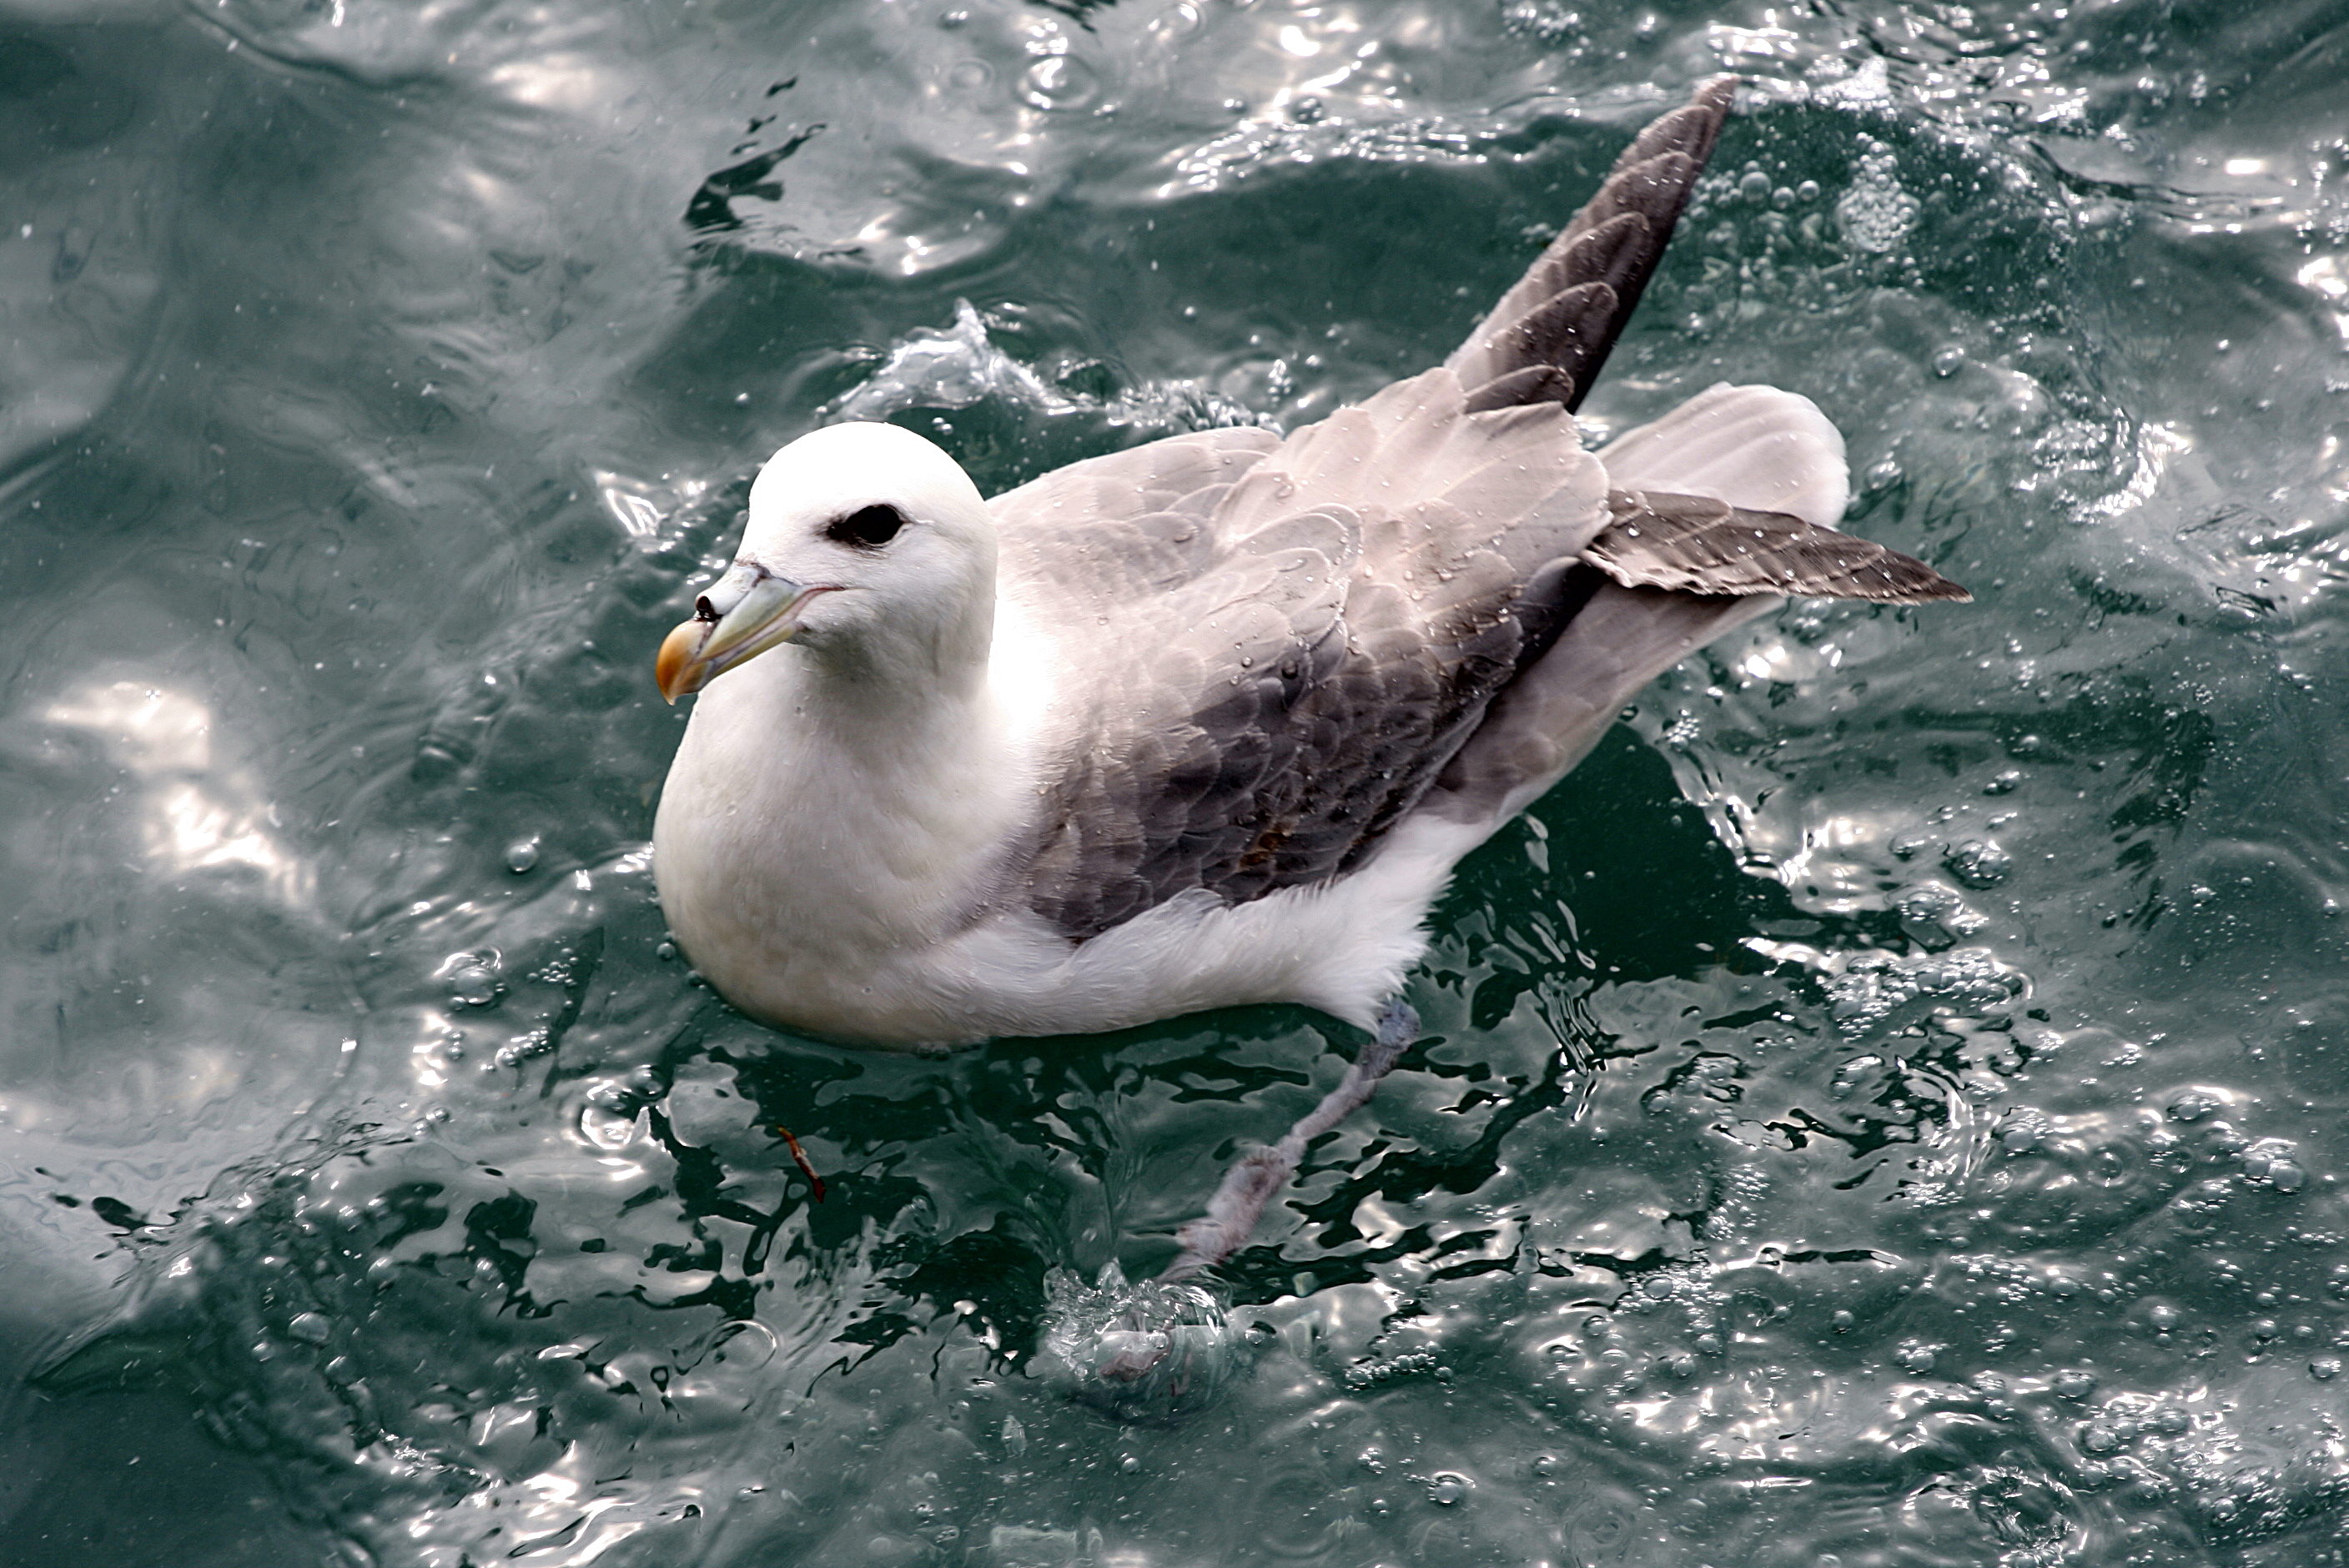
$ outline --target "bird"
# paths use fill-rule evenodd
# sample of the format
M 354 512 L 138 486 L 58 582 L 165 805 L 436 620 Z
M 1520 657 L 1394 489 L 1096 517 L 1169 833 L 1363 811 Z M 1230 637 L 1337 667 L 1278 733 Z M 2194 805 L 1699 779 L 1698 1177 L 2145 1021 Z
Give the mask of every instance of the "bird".
M 836 423 L 784 445 L 757 473 L 734 560 L 659 646 L 655 675 L 669 701 L 698 693 L 657 808 L 652 866 L 665 918 L 695 969 L 737 1008 L 766 1023 L 855 1047 L 936 1050 L 999 1037 L 1098 1033 L 1237 1004 L 1301 1003 L 1369 1034 L 1340 1082 L 1281 1140 L 1232 1167 L 1161 1279 L 1188 1283 L 1238 1251 L 1312 1140 L 1365 1101 L 1419 1032 L 1402 993 L 1453 867 L 1579 762 L 1640 687 L 1696 648 L 1796 594 L 1912 603 L 1969 595 L 1920 560 L 1836 531 L 1850 493 L 1842 436 L 1807 397 L 1767 386 L 1717 385 L 1593 450 L 1574 415 L 1640 299 L 1734 102 L 1735 77 L 1716 77 L 1638 134 L 1587 204 L 1444 362 L 1288 434 L 1255 427 L 1200 429 L 1081 460 L 988 499 L 938 445 L 890 423 Z

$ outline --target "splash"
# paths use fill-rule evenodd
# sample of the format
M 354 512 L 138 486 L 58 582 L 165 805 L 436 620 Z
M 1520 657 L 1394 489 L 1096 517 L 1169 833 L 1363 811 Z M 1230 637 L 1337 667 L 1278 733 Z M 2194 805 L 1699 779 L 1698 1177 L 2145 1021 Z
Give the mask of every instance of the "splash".
M 1202 1286 L 1155 1279 L 1131 1284 L 1114 1261 L 1104 1266 L 1092 1288 L 1066 1271 L 1055 1270 L 1046 1281 L 1048 1320 L 1043 1346 L 1057 1381 L 1082 1403 L 1128 1422 L 1163 1422 L 1206 1408 L 1242 1367 L 1240 1349 L 1221 1305 Z
M 1049 418 L 1090 414 L 1112 426 L 1177 431 L 1196 428 L 1274 424 L 1272 418 L 1188 379 L 1150 383 L 1103 399 L 1060 389 L 993 344 L 980 313 L 966 299 L 956 300 L 954 323 L 945 330 L 917 334 L 898 344 L 868 380 L 821 410 L 823 423 L 880 419 L 913 408 L 960 409 L 992 402 Z

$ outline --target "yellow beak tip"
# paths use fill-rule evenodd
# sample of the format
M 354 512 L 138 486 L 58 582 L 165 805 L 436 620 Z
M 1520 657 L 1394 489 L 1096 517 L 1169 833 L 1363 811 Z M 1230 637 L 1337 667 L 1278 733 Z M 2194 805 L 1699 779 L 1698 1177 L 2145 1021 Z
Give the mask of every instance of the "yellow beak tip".
M 698 669 L 697 655 L 707 636 L 709 624 L 697 619 L 681 623 L 666 636 L 657 655 L 655 673 L 657 686 L 667 703 L 673 705 L 678 697 L 697 688 L 699 683 L 694 677 Z

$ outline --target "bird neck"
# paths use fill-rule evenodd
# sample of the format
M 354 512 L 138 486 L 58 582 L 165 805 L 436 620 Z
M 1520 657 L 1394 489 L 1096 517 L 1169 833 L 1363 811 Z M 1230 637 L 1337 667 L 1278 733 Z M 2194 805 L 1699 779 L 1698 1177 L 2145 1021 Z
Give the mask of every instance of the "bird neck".
M 800 962 L 846 964 L 873 953 L 934 942 L 968 920 L 994 890 L 1006 853 L 1035 800 L 1023 722 L 993 677 L 996 662 L 967 621 L 957 636 L 778 648 L 715 680 L 703 693 L 670 775 L 655 835 L 664 903 L 689 954 L 729 993 L 730 956 L 751 972 Z M 789 943 L 752 956 L 722 953 L 724 922 L 714 918 L 728 907 L 754 910 Z

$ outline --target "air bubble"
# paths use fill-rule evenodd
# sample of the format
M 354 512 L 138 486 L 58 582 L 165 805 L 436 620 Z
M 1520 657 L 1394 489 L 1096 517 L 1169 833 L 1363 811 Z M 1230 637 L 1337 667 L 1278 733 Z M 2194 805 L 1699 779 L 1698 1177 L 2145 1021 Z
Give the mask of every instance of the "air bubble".
M 2012 856 L 1993 840 L 1970 839 L 1951 847 L 1943 856 L 1943 865 L 1964 884 L 1976 889 L 1989 888 L 2002 881 L 2012 868 Z
M 499 988 L 493 969 L 482 965 L 471 964 L 456 968 L 449 976 L 449 994 L 451 1001 L 459 1006 L 487 1007 L 498 999 Z
M 526 874 L 538 864 L 540 857 L 540 840 L 534 835 L 511 843 L 503 852 L 503 863 L 509 872 L 516 875 Z
M 1467 1478 L 1455 1472 L 1438 1472 L 1431 1480 L 1429 1491 L 1430 1500 L 1438 1506 L 1453 1506 L 1462 1501 L 1471 1489 L 1471 1483 Z
M 642 1109 L 647 1098 L 620 1084 L 606 1082 L 590 1087 L 579 1114 L 578 1126 L 582 1139 L 600 1150 L 614 1150 L 626 1147 L 638 1137 Z
M 2117 1452 L 2127 1445 L 2127 1436 L 2116 1427 L 2104 1423 L 2091 1423 L 2080 1431 L 2080 1447 L 2091 1455 L 2103 1456 Z

